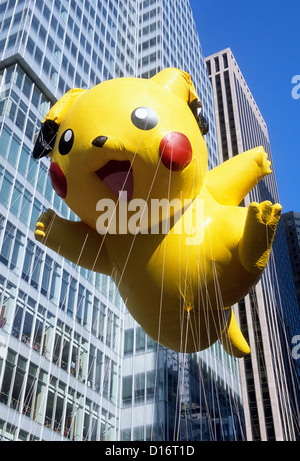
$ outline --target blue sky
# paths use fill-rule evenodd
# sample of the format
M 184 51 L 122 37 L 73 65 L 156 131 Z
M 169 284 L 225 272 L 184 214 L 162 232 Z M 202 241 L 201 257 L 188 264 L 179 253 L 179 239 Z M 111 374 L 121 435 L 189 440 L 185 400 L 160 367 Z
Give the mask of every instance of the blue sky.
M 300 0 L 289 0 L 285 1 L 267 0 L 190 0 L 204 55 L 206 56 L 226 48 L 230 47 L 248 85 L 267 124 L 273 160 L 273 170 L 276 176 L 280 200 L 284 212 L 293 210 L 300 212 L 300 99 L 293 99 L 292 94 L 293 87 L 300 97 L 300 85 L 298 91 L 296 85 L 292 83 L 292 78 L 298 75 L 300 80 Z

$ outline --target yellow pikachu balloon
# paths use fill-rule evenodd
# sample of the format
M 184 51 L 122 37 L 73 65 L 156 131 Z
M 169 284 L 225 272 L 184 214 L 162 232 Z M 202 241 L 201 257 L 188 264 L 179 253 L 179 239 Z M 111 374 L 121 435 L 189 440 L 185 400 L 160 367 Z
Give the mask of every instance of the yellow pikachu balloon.
M 179 69 L 167 68 L 150 79 L 123 78 L 106 81 L 88 90 L 72 89 L 55 104 L 44 119 L 33 153 L 35 159 L 47 154 L 51 157 L 50 176 L 54 189 L 81 220 L 74 222 L 63 219 L 50 210 L 40 217 L 35 230 L 35 238 L 77 265 L 112 276 L 128 309 L 149 336 L 167 348 L 183 352 L 193 352 L 205 349 L 219 339 L 228 353 L 240 358 L 251 351 L 238 327 L 231 306 L 240 300 L 258 280 L 267 262 L 281 211 L 281 205 L 268 202 L 253 203 L 247 208 L 238 206 L 247 193 L 266 175 L 271 173 L 270 164 L 262 146 L 233 157 L 211 171 L 207 171 L 207 150 L 204 136 L 207 131 L 207 124 L 200 111 L 201 105 L 189 75 Z

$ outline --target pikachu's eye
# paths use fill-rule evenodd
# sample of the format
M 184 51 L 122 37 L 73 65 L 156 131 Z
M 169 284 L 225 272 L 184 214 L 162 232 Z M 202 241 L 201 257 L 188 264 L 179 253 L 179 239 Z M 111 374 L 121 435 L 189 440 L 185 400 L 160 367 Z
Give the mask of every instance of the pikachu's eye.
M 74 134 L 72 130 L 71 129 L 67 129 L 62 135 L 60 139 L 58 148 L 61 155 L 67 155 L 70 151 L 73 145 L 74 139 Z
M 138 107 L 132 112 L 131 117 L 132 123 L 138 128 L 142 130 L 150 130 L 154 128 L 157 124 L 158 122 L 158 116 L 156 112 L 152 108 L 144 107 Z

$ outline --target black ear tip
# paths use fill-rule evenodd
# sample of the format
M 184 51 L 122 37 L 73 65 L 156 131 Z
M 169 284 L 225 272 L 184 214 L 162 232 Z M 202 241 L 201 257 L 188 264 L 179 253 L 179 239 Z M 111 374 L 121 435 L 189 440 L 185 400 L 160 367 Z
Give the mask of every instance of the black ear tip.
M 189 105 L 190 108 L 193 113 L 196 120 L 198 124 L 200 130 L 203 136 L 207 134 L 209 131 L 209 124 L 205 117 L 203 115 L 201 111 L 203 107 L 201 103 L 198 99 L 194 99 Z
M 59 126 L 57 123 L 52 120 L 46 120 L 42 125 L 33 149 L 32 155 L 34 159 L 39 159 L 43 157 L 48 155 L 52 151 L 54 147 L 55 141 Z
M 201 114 L 198 117 L 198 124 L 201 132 L 203 136 L 207 134 L 209 131 L 209 124 L 205 117 Z

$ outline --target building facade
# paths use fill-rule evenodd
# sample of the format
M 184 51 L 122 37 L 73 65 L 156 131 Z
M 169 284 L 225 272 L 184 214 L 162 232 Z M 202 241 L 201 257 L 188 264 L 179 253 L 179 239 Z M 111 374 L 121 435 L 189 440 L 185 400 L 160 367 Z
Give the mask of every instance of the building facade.
M 245 440 L 240 380 L 237 362 L 226 354 L 218 343 L 206 352 L 189 356 L 177 354 L 155 345 L 132 319 L 110 278 L 83 269 L 62 258 L 34 240 L 34 226 L 41 212 L 50 208 L 63 217 L 73 220 L 78 219 L 53 191 L 48 176 L 49 160 L 45 157 L 37 163 L 31 156 L 34 138 L 47 111 L 70 87 L 89 88 L 106 79 L 125 76 L 139 76 L 148 78 L 164 67 L 177 66 L 191 74 L 211 128 L 206 138 L 209 154 L 209 169 L 217 164 L 217 142 L 212 91 L 188 0 L 175 0 L 172 6 L 166 0 L 49 0 L 3 0 L 0 5 L 0 311 L 0 434 L 4 440 Z
M 0 3 L 0 73 L 1 77 L 0 128 L 0 236 L 1 258 L 0 267 L 1 313 L 1 373 L 0 431 L 3 439 L 16 440 L 119 440 L 120 412 L 121 357 L 123 345 L 123 303 L 110 279 L 75 266 L 44 247 L 34 240 L 35 221 L 43 210 L 50 208 L 63 217 L 76 220 L 75 216 L 53 191 L 48 176 L 49 160 L 43 159 L 37 163 L 31 156 L 34 138 L 47 111 L 56 100 L 72 87 L 88 88 L 108 78 L 135 73 L 135 45 L 136 1 L 53 1 L 9 0 Z
M 300 310 L 300 252 L 300 213 L 291 211 L 290 212 L 284 213 L 282 217 L 283 221 L 284 227 L 288 248 L 290 261 L 292 269 L 294 282 L 298 304 L 299 310 Z
M 292 338 L 299 330 L 299 316 L 284 232 L 282 220 L 280 220 L 269 263 L 260 280 L 245 299 L 239 302 L 235 309 L 243 332 L 250 345 L 251 355 L 240 361 L 240 365 L 247 434 L 247 440 L 294 440 L 299 438 L 299 363 L 291 357 Z M 205 58 L 213 89 L 220 160 L 225 161 L 233 156 L 262 145 L 272 163 L 272 158 L 267 128 L 266 124 L 233 55 L 231 50 L 228 48 Z M 245 198 L 243 204 L 247 206 L 253 201 L 261 202 L 268 199 L 273 203 L 280 202 L 274 172 L 261 181 L 256 186 Z

